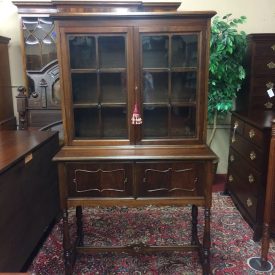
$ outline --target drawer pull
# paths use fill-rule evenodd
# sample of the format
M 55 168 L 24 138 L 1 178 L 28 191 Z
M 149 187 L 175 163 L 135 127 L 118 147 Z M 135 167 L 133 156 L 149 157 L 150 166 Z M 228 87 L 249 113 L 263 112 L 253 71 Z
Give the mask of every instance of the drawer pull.
M 250 154 L 250 158 L 251 160 L 255 160 L 256 158 L 256 153 L 253 151 L 251 151 Z
M 233 182 L 234 179 L 232 175 L 228 175 L 230 176 L 228 178 L 229 182 Z
M 273 107 L 273 103 L 272 103 L 268 101 L 268 103 L 267 101 L 264 105 L 267 109 L 271 109 Z
M 235 160 L 235 159 L 234 155 L 230 155 L 230 162 L 234 162 Z
M 251 173 L 248 177 L 249 184 L 250 183 L 254 183 L 255 181 L 254 177 Z
M 274 87 L 274 83 L 272 82 L 268 82 L 267 84 L 266 82 L 266 87 L 269 89 L 273 89 Z
M 274 52 L 275 51 L 275 44 L 271 46 L 271 48 Z
M 271 62 L 267 64 L 267 67 L 270 69 L 274 69 L 275 67 L 275 63 L 271 61 Z
M 252 129 L 249 131 L 249 136 L 251 140 L 255 135 L 255 133 L 254 129 Z
M 247 206 L 250 207 L 253 205 L 252 201 L 249 197 L 246 202 Z
M 236 132 L 236 131 L 239 125 L 238 121 L 235 121 L 233 129 L 232 142 L 233 144 L 236 140 L 236 136 L 235 138 Z

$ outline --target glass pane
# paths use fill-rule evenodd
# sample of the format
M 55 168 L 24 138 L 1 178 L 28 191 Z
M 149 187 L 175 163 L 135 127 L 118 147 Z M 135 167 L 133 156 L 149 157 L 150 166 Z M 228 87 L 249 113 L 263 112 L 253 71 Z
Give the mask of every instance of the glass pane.
M 53 60 L 57 59 L 56 46 L 50 39 L 46 41 L 47 38 L 45 38 L 42 43 L 41 47 L 42 51 L 42 67 L 46 66 L 48 64 Z
M 70 59 L 71 67 L 73 69 L 82 69 L 95 68 L 96 66 L 96 55 L 95 38 L 90 36 L 69 36 Z
M 198 39 L 197 35 L 174 35 L 172 38 L 172 67 L 196 67 L 197 65 L 197 55 Z
M 98 40 L 99 48 L 99 52 L 100 68 L 125 68 L 125 38 L 122 36 L 107 36 L 105 37 L 99 37 Z
M 145 103 L 162 102 L 168 102 L 168 73 L 159 73 L 145 72 L 143 76 L 143 95 L 144 101 Z
M 171 136 L 174 137 L 194 137 L 196 133 L 196 108 L 194 107 L 182 107 L 174 106 L 173 108 L 172 106 L 171 119 Z
M 30 41 L 26 41 L 25 47 L 26 53 L 26 64 L 27 70 L 38 70 L 42 69 L 41 51 L 41 47 L 38 41 L 36 42 L 38 43 L 29 44 Z M 32 39 L 30 36 L 28 39 Z
M 100 134 L 100 128 L 98 122 L 99 121 L 98 116 L 98 109 L 78 108 L 80 109 L 74 109 L 75 132 L 75 137 L 78 138 L 99 138 Z
M 40 70 L 48 64 L 53 61 L 57 59 L 56 48 L 56 34 L 54 28 L 54 23 L 48 18 L 23 18 L 22 21 L 23 34 L 25 43 L 27 66 L 27 70 Z
M 126 103 L 126 74 L 124 73 L 101 73 L 100 76 L 101 97 L 102 104 L 103 103 Z
M 168 66 L 168 53 L 169 37 L 167 36 L 143 36 L 142 38 L 143 60 L 143 67 L 146 68 L 167 68 Z
M 102 118 L 103 134 L 103 138 L 107 138 L 126 139 L 128 135 L 127 126 L 127 113 L 126 109 L 122 107 L 118 108 L 109 108 L 105 107 L 107 108 L 102 108 Z
M 196 72 L 176 72 L 172 73 L 172 92 L 171 96 L 172 102 L 178 102 L 182 101 L 186 102 L 195 101 L 196 99 Z
M 96 74 L 92 73 L 88 74 L 74 74 L 73 72 L 72 77 L 72 84 L 73 102 L 76 103 L 96 103 L 98 102 L 97 97 L 97 79 Z
M 61 102 L 61 96 L 60 85 L 60 81 L 59 79 L 55 81 L 52 86 L 52 90 L 51 101 L 55 104 L 60 104 Z
M 155 107 L 149 106 L 151 107 L 144 107 L 143 114 L 143 136 L 145 139 L 148 138 L 156 138 L 167 137 L 168 135 L 168 108 L 166 107 Z

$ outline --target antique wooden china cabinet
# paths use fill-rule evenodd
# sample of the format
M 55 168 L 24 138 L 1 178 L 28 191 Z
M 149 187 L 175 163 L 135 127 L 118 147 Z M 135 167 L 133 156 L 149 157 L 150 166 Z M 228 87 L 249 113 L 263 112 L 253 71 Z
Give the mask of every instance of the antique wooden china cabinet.
M 206 125 L 210 18 L 216 13 L 211 11 L 197 12 L 176 12 L 180 3 L 110 2 L 89 2 L 55 1 L 57 12 L 52 17 L 55 21 L 58 43 L 58 59 L 60 67 L 65 146 L 61 150 L 53 159 L 58 162 L 61 200 L 64 228 L 64 252 L 66 273 L 71 274 L 76 251 L 88 252 L 117 251 L 138 251 L 149 252 L 161 250 L 198 250 L 201 260 L 204 274 L 210 274 L 210 224 L 211 188 L 218 157 L 206 146 Z M 169 205 L 191 205 L 192 238 L 189 245 L 148 246 L 144 244 L 127 245 L 123 247 L 95 247 L 84 245 L 81 216 L 83 206 L 98 206 L 125 205 L 133 207 L 151 204 L 160 206 Z M 69 207 L 76 207 L 78 231 L 76 244 L 71 243 L 68 230 L 68 215 L 67 211 Z M 197 222 L 198 206 L 204 206 L 205 222 L 202 245 L 197 235 Z

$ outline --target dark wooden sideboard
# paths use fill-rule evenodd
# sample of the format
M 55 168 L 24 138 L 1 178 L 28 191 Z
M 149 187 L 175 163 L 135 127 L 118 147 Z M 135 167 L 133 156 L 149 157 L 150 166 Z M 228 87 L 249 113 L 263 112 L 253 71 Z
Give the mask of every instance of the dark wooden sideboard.
M 24 131 L 0 131 L 0 237 L 0 272 L 16 272 L 20 271 L 28 259 L 48 227 L 58 214 L 59 206 L 56 164 L 52 162 L 52 158 L 59 148 L 58 132 Z

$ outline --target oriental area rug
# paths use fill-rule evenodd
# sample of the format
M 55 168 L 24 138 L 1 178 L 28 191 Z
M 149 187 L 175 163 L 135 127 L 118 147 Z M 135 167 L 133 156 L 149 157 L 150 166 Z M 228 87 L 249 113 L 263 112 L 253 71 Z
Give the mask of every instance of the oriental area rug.
M 84 208 L 83 212 L 84 234 L 84 242 L 98 246 L 111 245 L 119 245 L 139 243 L 154 245 L 177 244 L 184 244 L 189 243 L 191 231 L 190 217 L 191 207 L 160 207 L 148 206 L 139 208 L 113 207 Z M 250 257 L 259 256 L 261 251 L 260 243 L 256 243 L 252 240 L 253 232 L 235 207 L 230 197 L 218 193 L 213 193 L 213 205 L 211 213 L 211 238 L 212 242 L 211 253 L 211 265 L 213 274 L 233 274 L 237 275 L 248 274 L 264 274 L 248 268 L 247 261 Z M 107 253 L 90 255 L 78 254 L 73 274 L 94 274 L 139 275 L 144 274 L 148 275 L 167 274 L 177 275 L 182 274 L 192 275 L 203 274 L 196 252 L 165 252 L 167 253 L 141 254 L 133 256 L 122 253 Z M 47 274 L 64 274 L 62 239 L 62 223 L 58 222 L 54 227 L 27 271 L 40 275 Z M 71 235 L 75 237 L 75 211 L 70 210 Z M 269 252 L 269 260 L 274 266 L 275 260 L 275 244 L 272 240 Z M 203 211 L 199 209 L 199 235 L 201 240 L 202 232 Z M 267 274 L 275 274 L 274 270 Z

